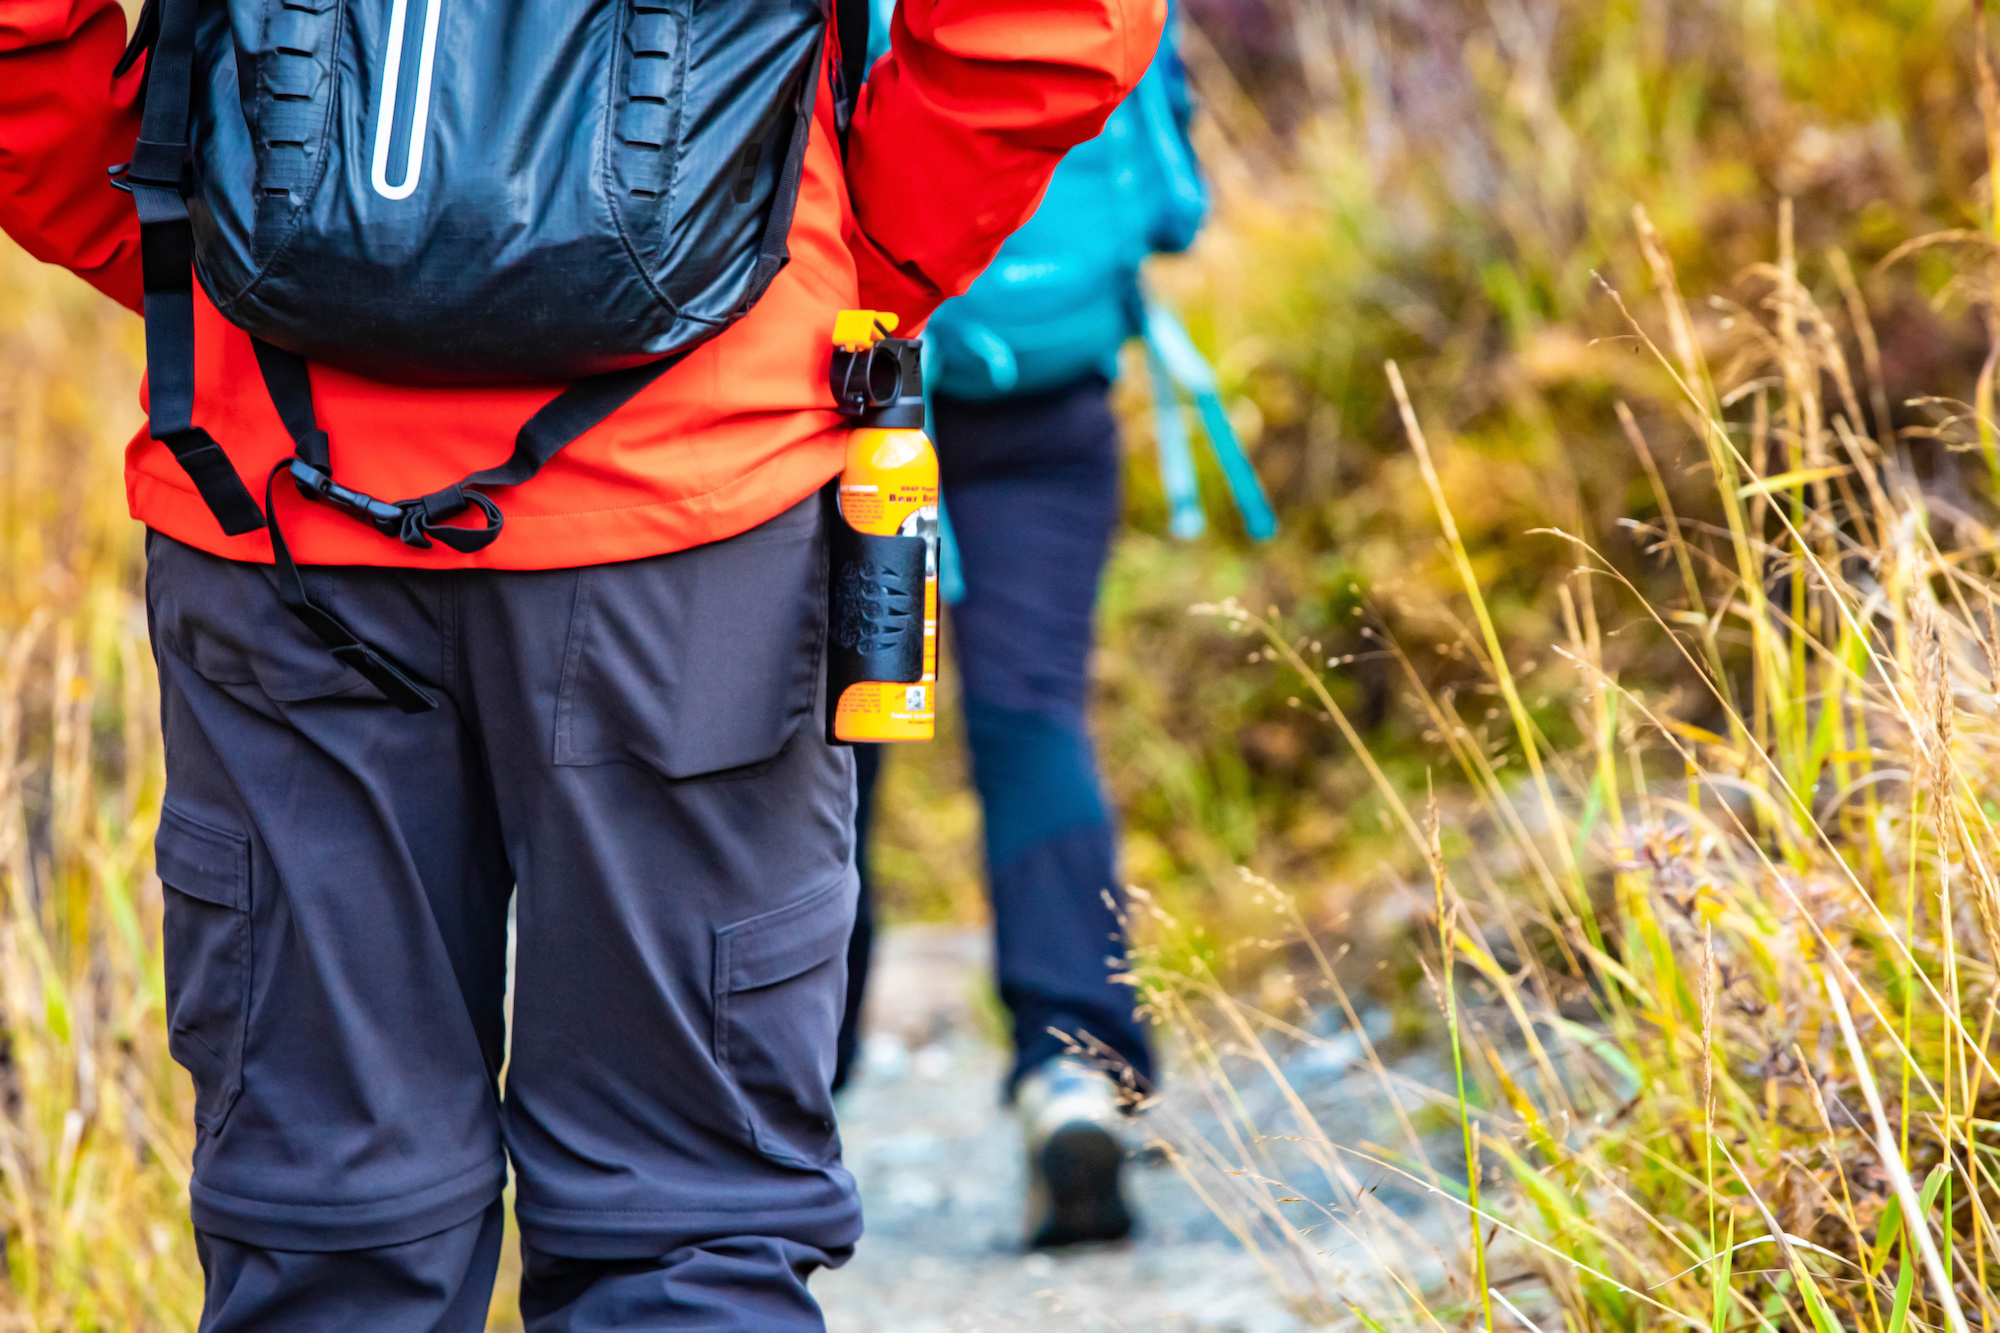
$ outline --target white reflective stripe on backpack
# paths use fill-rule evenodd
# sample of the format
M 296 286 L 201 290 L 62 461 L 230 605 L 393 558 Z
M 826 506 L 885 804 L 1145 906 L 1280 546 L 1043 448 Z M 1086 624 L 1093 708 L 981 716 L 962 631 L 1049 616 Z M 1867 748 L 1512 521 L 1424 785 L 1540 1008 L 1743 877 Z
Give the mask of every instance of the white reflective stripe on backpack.
M 384 77 L 376 117 L 371 181 L 376 193 L 389 200 L 402 200 L 414 193 L 420 177 L 429 110 L 441 0 L 427 0 L 425 22 L 410 135 L 402 182 L 392 186 L 387 178 L 406 21 L 409 0 L 394 0 L 384 56 Z

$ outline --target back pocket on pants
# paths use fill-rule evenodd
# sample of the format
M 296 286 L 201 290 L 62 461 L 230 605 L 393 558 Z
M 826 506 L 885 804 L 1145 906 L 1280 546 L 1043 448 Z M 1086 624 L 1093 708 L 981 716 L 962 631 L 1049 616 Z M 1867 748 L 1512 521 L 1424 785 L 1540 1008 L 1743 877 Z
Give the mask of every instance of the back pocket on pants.
M 826 578 L 817 495 L 757 527 L 726 540 L 648 559 L 581 569 L 557 705 L 554 762 L 564 767 L 633 762 L 676 780 L 752 768 L 775 757 L 813 712 L 824 632 Z
M 752 1141 L 768 1159 L 816 1167 L 834 1158 L 838 1145 L 830 1087 L 836 1041 L 845 1001 L 845 954 L 854 919 L 856 885 L 851 872 L 791 904 L 716 930 L 714 988 L 716 1061 L 743 1099 Z
M 165 980 L 170 1053 L 192 1076 L 196 1094 L 195 1121 L 202 1130 L 217 1130 L 240 1092 L 251 983 L 250 844 L 246 836 L 204 825 L 170 806 L 164 808 L 155 846 L 158 872 L 165 890 L 164 925 Z

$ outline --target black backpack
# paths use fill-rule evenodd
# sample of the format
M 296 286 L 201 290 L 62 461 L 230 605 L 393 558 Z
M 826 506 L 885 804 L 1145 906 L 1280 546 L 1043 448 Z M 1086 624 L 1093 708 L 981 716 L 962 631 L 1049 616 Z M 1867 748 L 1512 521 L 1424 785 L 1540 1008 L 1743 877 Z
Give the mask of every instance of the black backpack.
M 149 51 L 140 140 L 113 182 L 135 196 L 142 236 L 152 435 L 170 447 L 227 534 L 269 529 L 285 601 L 334 652 L 408 712 L 435 706 L 415 680 L 309 600 L 272 514 L 270 486 L 287 470 L 299 490 L 415 547 L 478 551 L 499 536 L 505 517 L 486 490 L 519 484 L 691 351 L 747 313 L 782 268 L 817 91 L 829 0 L 147 0 L 118 73 Z M 334 482 L 331 443 L 314 421 L 307 358 L 380 379 L 435 384 L 574 380 L 522 426 L 509 459 L 431 495 L 389 503 Z M 216 442 L 193 423 L 192 273 L 223 316 L 246 331 L 297 454 L 269 476 L 261 510 Z M 834 93 L 843 129 L 866 46 L 866 0 L 837 0 L 844 57 Z M 448 523 L 477 508 L 484 527 Z

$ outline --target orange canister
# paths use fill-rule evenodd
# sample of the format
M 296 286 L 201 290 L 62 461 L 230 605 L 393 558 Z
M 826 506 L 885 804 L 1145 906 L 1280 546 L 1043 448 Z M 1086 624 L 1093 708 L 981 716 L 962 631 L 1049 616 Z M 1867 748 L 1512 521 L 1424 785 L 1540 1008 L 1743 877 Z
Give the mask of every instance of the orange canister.
M 857 427 L 849 433 L 845 464 L 837 489 L 838 518 L 858 533 L 924 540 L 922 599 L 922 672 L 919 681 L 863 679 L 842 684 L 835 702 L 830 730 L 833 739 L 844 742 L 926 741 L 934 737 L 937 675 L 939 469 L 936 453 L 924 428 L 920 354 L 916 340 L 894 340 L 895 316 L 873 312 L 842 312 L 835 333 L 838 363 L 854 368 L 844 400 L 859 402 Z

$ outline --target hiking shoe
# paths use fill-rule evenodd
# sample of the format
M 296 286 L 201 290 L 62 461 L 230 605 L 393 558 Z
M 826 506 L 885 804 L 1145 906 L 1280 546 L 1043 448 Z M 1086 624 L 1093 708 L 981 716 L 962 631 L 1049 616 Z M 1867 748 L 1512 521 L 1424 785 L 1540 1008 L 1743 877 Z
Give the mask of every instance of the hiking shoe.
M 1026 1233 L 1030 1247 L 1045 1248 L 1125 1238 L 1134 1224 L 1120 1185 L 1125 1150 L 1117 1129 L 1122 1118 L 1117 1087 L 1110 1077 L 1079 1060 L 1063 1057 L 1045 1063 L 1021 1078 L 1016 1096 L 1023 1123 L 1028 1171 Z

